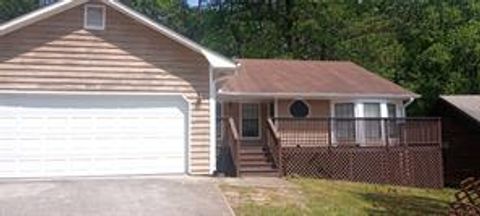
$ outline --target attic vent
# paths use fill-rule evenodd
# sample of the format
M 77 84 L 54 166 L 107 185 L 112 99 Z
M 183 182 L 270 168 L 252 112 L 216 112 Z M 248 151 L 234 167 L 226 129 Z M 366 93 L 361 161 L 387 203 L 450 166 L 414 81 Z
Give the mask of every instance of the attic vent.
M 105 11 L 105 6 L 101 5 L 86 5 L 85 8 L 85 21 L 84 26 L 86 29 L 95 30 L 104 30 L 105 28 L 105 18 L 106 20 Z
M 39 0 L 39 6 L 43 7 L 46 6 L 47 6 L 56 2 L 56 0 Z

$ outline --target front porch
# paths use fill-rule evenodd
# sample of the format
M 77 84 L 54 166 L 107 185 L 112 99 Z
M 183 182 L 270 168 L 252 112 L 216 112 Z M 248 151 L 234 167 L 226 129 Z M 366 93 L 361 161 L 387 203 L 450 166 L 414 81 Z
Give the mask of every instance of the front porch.
M 294 175 L 375 183 L 381 183 L 427 187 L 443 187 L 442 175 L 440 118 L 403 118 L 403 106 L 388 107 L 389 102 L 378 103 L 378 109 L 374 108 L 373 102 L 363 104 L 362 112 L 368 117 L 357 117 L 357 105 L 353 105 L 353 111 L 349 111 L 348 103 L 343 103 L 337 106 L 329 100 L 308 101 L 308 113 L 303 117 L 292 117 L 302 112 L 291 108 L 295 101 L 266 101 L 258 103 L 225 103 L 221 108 L 223 116 L 218 126 L 219 166 L 219 170 L 234 176 L 253 175 L 285 176 Z M 347 116 L 354 112 L 353 117 L 336 117 L 340 115 Z M 369 117 L 377 113 L 379 117 Z

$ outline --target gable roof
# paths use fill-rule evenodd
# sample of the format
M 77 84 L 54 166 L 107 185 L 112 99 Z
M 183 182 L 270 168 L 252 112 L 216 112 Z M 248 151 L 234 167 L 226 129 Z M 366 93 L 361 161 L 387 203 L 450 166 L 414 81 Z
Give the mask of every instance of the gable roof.
M 394 83 L 375 74 L 351 62 L 339 61 L 313 61 L 291 60 L 246 59 L 239 59 L 240 67 L 237 74 L 233 75 L 223 86 L 220 90 L 220 95 L 243 95 L 273 97 L 342 97 L 387 98 L 396 98 L 407 99 L 419 97 L 418 95 L 403 88 Z
M 480 95 L 443 95 L 445 96 L 440 96 L 440 98 L 472 118 L 480 123 Z
M 98 0 L 121 13 L 132 18 L 138 22 L 156 31 L 177 42 L 202 55 L 207 59 L 213 68 L 224 69 L 235 69 L 236 65 L 234 62 L 223 56 L 200 45 L 167 27 L 154 21 L 139 13 L 133 10 L 116 0 Z M 82 4 L 89 2 L 89 0 L 60 0 L 59 2 L 24 15 L 0 25 L 0 36 L 2 36 L 25 27 L 32 24 Z

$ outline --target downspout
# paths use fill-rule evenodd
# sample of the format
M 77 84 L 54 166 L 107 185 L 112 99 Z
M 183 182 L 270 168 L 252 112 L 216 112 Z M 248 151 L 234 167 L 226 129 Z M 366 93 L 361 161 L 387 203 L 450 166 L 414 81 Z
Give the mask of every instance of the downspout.
M 405 103 L 404 104 L 404 109 L 405 109 L 415 101 L 415 98 L 414 97 L 410 97 L 408 101 Z
M 404 102 L 403 111 L 403 117 L 407 117 L 406 111 L 407 107 L 411 105 L 415 100 L 415 97 L 410 97 L 408 101 L 405 103 Z

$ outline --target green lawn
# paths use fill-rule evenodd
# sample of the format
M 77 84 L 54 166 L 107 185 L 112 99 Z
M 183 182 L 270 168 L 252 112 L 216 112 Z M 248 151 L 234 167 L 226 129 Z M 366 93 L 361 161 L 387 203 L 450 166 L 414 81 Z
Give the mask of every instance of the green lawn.
M 367 184 L 313 179 L 287 179 L 294 186 L 288 187 L 266 187 L 234 186 L 226 184 L 220 185 L 230 203 L 238 215 L 325 215 L 445 215 L 448 209 L 448 205 L 453 198 L 454 190 L 448 189 L 437 190 Z

